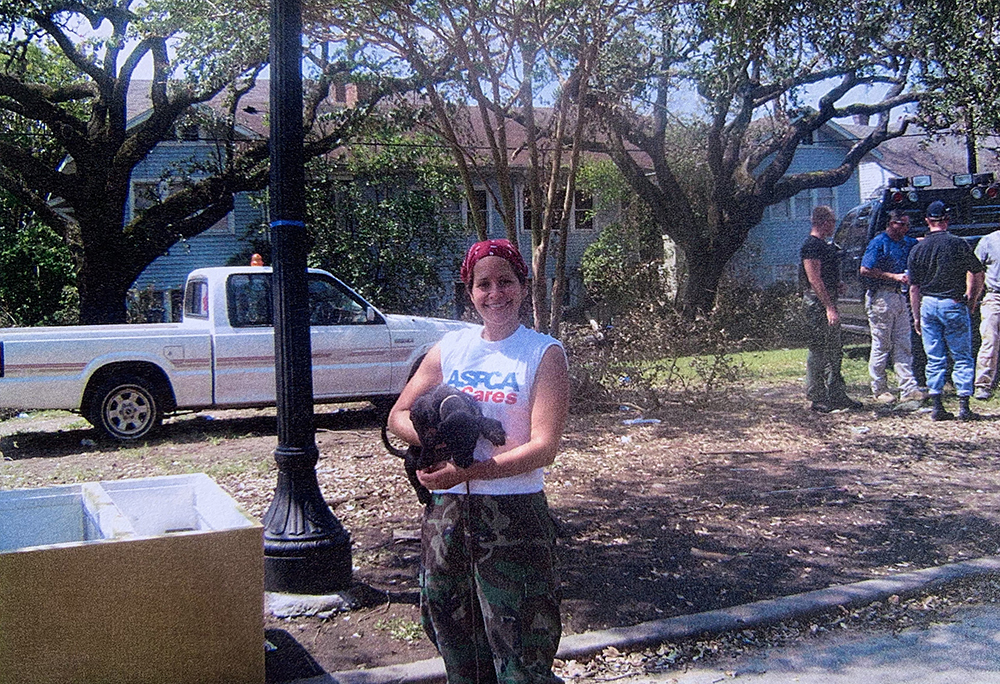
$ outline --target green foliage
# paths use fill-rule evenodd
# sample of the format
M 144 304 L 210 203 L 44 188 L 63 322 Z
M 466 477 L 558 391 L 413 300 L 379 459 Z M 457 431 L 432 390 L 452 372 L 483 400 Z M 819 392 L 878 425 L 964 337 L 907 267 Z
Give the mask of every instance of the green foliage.
M 620 199 L 631 195 L 629 186 L 616 166 L 609 160 L 600 160 L 592 161 L 588 160 L 583 162 L 578 173 L 577 188 L 593 196 L 596 202 L 594 210 L 618 209 L 618 203 Z
M 575 330 L 565 339 L 571 359 L 571 376 L 575 384 L 576 408 L 584 410 L 605 408 L 619 404 L 633 404 L 645 410 L 653 410 L 667 400 L 697 403 L 709 401 L 759 377 L 764 370 L 750 353 L 783 346 L 804 345 L 805 329 L 800 296 L 791 285 L 780 283 L 765 289 L 749 287 L 734 281 L 724 281 L 716 307 L 706 315 L 692 319 L 656 299 L 636 299 L 631 307 L 621 310 L 609 325 L 598 331 L 586 328 Z M 798 363 L 791 372 L 794 377 L 801 377 L 804 368 Z
M 134 10 L 139 12 L 142 21 L 133 24 L 133 33 L 141 36 L 152 35 L 177 36 L 172 45 L 171 76 L 203 85 L 225 84 L 244 74 L 248 66 L 266 63 L 268 58 L 269 3 L 226 0 L 222 4 L 205 0 L 146 0 Z
M 441 280 L 442 271 L 457 271 L 457 260 L 464 231 L 446 209 L 458 202 L 459 192 L 454 171 L 433 154 L 433 148 L 411 138 L 390 137 L 377 147 L 361 148 L 344 164 L 325 159 L 312 161 L 307 170 L 307 224 L 314 241 L 309 259 L 310 266 L 328 269 L 386 311 L 421 314 L 444 313 L 444 303 L 452 296 L 447 283 Z
M 955 0 L 927 3 L 911 0 L 903 0 L 900 5 L 914 17 L 914 33 L 925 47 L 926 58 L 918 63 L 919 76 L 936 95 L 922 102 L 920 112 L 921 124 L 930 131 L 958 124 L 957 129 L 966 133 L 992 136 L 1000 127 L 1000 100 L 996 96 L 996 76 L 1000 63 L 1000 53 L 997 49 L 997 38 L 1000 27 L 1000 4 L 994 0 L 978 0 L 971 2 Z
M 28 326 L 74 322 L 71 310 L 75 300 L 74 277 L 71 256 L 59 237 L 35 220 L 32 215 L 23 211 L 0 195 L 0 326 Z
M 730 276 L 722 281 L 713 317 L 721 333 L 729 340 L 739 343 L 743 349 L 769 349 L 778 346 L 795 346 L 806 343 L 807 324 L 803 315 L 801 297 L 795 285 L 783 282 L 776 283 L 763 289 L 748 285 Z
M 643 302 L 663 300 L 666 296 L 665 274 L 663 268 L 663 239 L 658 227 L 637 202 L 624 207 L 623 221 L 606 226 L 598 237 L 584 251 L 580 268 L 588 298 L 598 310 L 600 318 L 606 320 Z
M 133 289 L 129 290 L 126 303 L 128 323 L 155 323 L 164 322 L 164 313 L 162 294 L 155 292 L 151 285 L 147 289 L 141 290 Z
M 924 32 L 913 31 L 918 17 L 947 19 L 951 9 L 937 3 L 810 0 L 702 0 L 652 7 L 650 11 L 629 7 L 633 20 L 604 42 L 588 105 L 602 123 L 609 141 L 605 149 L 685 258 L 687 287 L 682 289 L 683 307 L 691 313 L 711 311 L 724 270 L 769 206 L 814 189 L 835 187 L 847 181 L 865 154 L 887 140 L 904 135 L 914 119 L 912 109 L 928 100 L 928 80 L 919 78 L 930 49 Z M 855 144 L 829 154 L 821 170 L 793 165 L 798 147 L 829 123 L 854 114 L 870 115 L 873 124 Z M 938 47 L 946 55 L 950 41 Z

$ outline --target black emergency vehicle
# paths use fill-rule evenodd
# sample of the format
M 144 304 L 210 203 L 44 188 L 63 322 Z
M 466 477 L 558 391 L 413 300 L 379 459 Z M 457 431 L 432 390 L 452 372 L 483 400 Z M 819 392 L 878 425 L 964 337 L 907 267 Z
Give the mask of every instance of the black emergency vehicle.
M 886 227 L 888 213 L 894 209 L 900 209 L 910 217 L 911 230 L 908 234 L 919 239 L 927 233 L 925 214 L 927 206 L 935 200 L 942 200 L 948 209 L 949 232 L 966 239 L 973 248 L 981 237 L 1000 228 L 1000 185 L 996 181 L 993 173 L 955 175 L 952 188 L 931 187 L 931 176 L 890 179 L 888 188 L 878 197 L 851 209 L 842 219 L 834 237 L 834 242 L 841 247 L 842 276 L 847 291 L 839 300 L 842 330 L 869 336 L 868 322 L 864 307 L 865 287 L 859 275 L 861 261 L 869 241 Z

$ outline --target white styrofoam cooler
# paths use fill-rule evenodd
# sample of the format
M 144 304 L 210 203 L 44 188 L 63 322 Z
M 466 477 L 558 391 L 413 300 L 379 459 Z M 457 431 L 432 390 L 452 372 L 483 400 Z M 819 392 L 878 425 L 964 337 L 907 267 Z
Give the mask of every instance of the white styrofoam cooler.
M 263 527 L 204 473 L 141 479 L 96 482 L 39 489 L 0 491 L 0 682 L 264 682 L 263 617 Z

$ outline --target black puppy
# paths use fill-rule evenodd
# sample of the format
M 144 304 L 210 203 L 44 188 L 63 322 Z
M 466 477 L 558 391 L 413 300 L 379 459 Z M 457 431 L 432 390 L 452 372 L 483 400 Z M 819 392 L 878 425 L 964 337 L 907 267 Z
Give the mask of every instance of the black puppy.
M 410 446 L 404 457 L 404 464 L 408 478 L 416 491 L 419 501 L 425 505 L 430 502 L 431 494 L 417 479 L 416 472 L 441 461 L 452 460 L 457 467 L 466 468 L 473 464 L 473 453 L 480 434 L 498 447 L 506 442 L 505 432 L 501 423 L 494 419 L 484 417 L 478 404 L 472 397 L 448 385 L 441 384 L 419 397 L 410 408 L 410 417 L 421 442 L 420 447 Z

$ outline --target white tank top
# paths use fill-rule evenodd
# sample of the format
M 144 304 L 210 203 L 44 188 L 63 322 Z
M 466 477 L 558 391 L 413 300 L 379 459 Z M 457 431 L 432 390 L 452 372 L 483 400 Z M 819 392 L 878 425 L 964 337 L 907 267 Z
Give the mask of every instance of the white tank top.
M 482 327 L 449 332 L 439 342 L 444 382 L 475 397 L 485 416 L 500 420 L 506 433 L 506 443 L 498 448 L 481 436 L 474 452 L 475 461 L 483 461 L 527 442 L 530 437 L 530 402 L 536 371 L 546 350 L 553 345 L 562 346 L 556 339 L 521 326 L 510 336 L 494 343 L 481 338 Z M 536 493 L 543 489 L 543 470 L 539 468 L 516 476 L 490 480 L 472 480 L 468 482 L 470 493 L 495 495 Z M 435 490 L 439 493 L 466 493 L 466 482 L 447 490 Z

